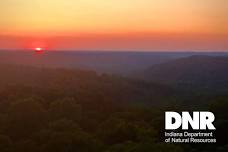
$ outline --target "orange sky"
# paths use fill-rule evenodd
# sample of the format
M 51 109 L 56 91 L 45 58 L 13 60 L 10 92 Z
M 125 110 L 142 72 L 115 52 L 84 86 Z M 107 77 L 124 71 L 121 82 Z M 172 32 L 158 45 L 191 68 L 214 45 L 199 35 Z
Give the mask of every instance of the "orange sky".
M 228 0 L 5 0 L 0 2 L 0 48 L 21 48 L 36 47 L 32 45 L 38 45 L 52 49 L 65 49 L 116 50 L 163 50 L 167 51 L 171 50 L 214 51 L 221 51 L 228 50 L 227 40 L 228 40 Z

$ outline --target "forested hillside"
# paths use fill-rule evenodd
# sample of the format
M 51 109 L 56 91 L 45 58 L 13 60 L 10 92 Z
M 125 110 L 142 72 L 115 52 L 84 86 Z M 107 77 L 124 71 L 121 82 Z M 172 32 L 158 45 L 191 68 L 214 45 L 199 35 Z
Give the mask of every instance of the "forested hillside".
M 164 115 L 164 111 L 169 110 L 187 110 L 193 110 L 195 106 L 185 106 L 185 97 L 182 93 L 167 86 L 114 76 L 106 75 L 99 75 L 92 71 L 42 68 L 36 68 L 28 66 L 5 65 L 1 64 L 0 68 L 0 152 L 102 152 L 145 152 L 158 151 L 163 152 L 208 151 L 215 152 L 213 151 L 223 152 L 227 151 L 226 139 L 225 139 L 228 117 L 226 113 L 227 109 L 227 96 L 204 98 L 200 100 L 210 99 L 206 105 L 195 101 L 194 95 L 188 94 L 189 97 L 187 105 L 192 102 L 197 103 L 196 107 L 200 107 L 214 111 L 218 117 L 216 122 L 218 145 L 185 145 L 167 144 L 163 142 Z
M 223 92 L 228 92 L 228 57 L 220 56 L 211 56 L 198 55 L 194 56 L 188 57 L 174 60 L 164 63 L 151 66 L 151 67 L 140 74 L 140 77 L 147 81 L 154 82 L 174 86 L 181 89 L 201 91 L 207 91 L 220 93 Z

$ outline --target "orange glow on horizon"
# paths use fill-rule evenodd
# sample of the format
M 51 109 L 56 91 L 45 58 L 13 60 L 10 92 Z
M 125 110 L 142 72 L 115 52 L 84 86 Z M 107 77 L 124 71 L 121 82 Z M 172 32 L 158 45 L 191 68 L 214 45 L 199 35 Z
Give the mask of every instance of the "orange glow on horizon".
M 218 50 L 227 50 L 228 29 L 227 30 L 228 20 L 228 0 L 222 0 L 158 0 L 82 0 L 84 1 L 68 0 L 9 0 L 0 2 L 1 17 L 0 32 L 0 48 L 34 48 L 38 46 L 42 48 L 50 47 L 56 49 L 99 49 L 142 49 L 157 50 L 170 49 L 174 50 L 179 49 L 208 49 L 212 48 Z M 163 45 L 168 46 L 165 49 Z

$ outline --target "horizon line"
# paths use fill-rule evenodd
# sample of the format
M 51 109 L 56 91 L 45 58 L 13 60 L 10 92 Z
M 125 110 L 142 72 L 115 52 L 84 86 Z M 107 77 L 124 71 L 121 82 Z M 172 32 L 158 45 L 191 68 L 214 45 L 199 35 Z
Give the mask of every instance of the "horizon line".
M 136 49 L 138 50 L 130 49 L 117 50 L 113 49 L 46 49 L 45 52 L 81 52 L 79 53 L 88 52 L 92 52 L 115 53 L 148 53 L 228 53 L 228 50 L 142 50 Z M 0 50 L 1 52 L 8 51 L 14 52 L 19 51 L 25 52 L 29 51 L 33 52 L 36 50 L 32 49 L 1 49 L 0 47 Z

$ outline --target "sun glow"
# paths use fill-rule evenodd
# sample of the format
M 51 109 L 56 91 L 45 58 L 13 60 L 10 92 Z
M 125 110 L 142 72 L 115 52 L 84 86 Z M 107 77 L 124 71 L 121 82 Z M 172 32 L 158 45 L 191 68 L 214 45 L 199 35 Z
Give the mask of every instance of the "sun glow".
M 43 49 L 41 48 L 35 48 L 36 51 L 41 51 Z
M 35 52 L 42 53 L 40 52 L 44 52 L 44 49 L 40 47 L 36 47 L 35 50 Z
M 227 51 L 227 47 L 228 32 L 227 28 L 228 20 L 228 0 L 222 0 L 158 0 L 88 0 L 4 0 L 0 1 L 0 16 L 1 20 L 0 29 L 0 48 L 26 48 L 33 51 L 52 50 L 121 50 L 166 50 L 182 51 L 185 50 L 223 50 Z M 36 46 L 42 48 L 36 50 Z

